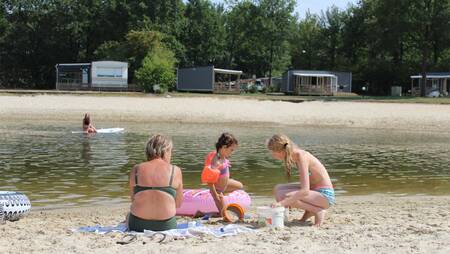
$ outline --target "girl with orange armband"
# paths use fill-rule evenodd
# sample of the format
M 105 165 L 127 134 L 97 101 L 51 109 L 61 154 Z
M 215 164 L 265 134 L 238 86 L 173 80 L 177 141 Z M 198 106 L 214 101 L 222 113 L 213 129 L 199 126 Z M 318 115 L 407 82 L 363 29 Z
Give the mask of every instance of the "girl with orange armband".
M 237 148 L 238 146 L 238 140 L 231 134 L 227 133 L 223 133 L 219 138 L 216 144 L 216 150 L 211 152 L 207 155 L 201 177 L 202 183 L 208 184 L 212 196 L 220 214 L 223 215 L 224 204 L 223 193 L 227 192 L 231 192 L 235 190 L 242 189 L 243 187 L 242 183 L 230 178 L 230 163 L 228 159 Z

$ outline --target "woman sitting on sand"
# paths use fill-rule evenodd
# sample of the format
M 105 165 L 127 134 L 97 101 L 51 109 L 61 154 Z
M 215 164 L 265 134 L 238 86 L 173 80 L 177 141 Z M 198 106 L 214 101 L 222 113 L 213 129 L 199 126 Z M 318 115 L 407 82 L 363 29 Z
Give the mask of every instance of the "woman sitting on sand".
M 315 217 L 315 225 L 320 226 L 323 222 L 325 214 L 325 210 L 335 203 L 334 189 L 327 171 L 321 162 L 314 156 L 308 152 L 299 148 L 286 135 L 274 135 L 268 142 L 268 148 L 271 152 L 274 158 L 285 162 L 285 168 L 287 176 L 291 176 L 291 167 L 296 165 L 299 175 L 300 184 L 281 184 L 276 186 L 274 191 L 277 202 L 275 206 L 293 207 L 305 210 L 304 214 L 300 221 L 304 221 L 313 216 Z
M 97 132 L 96 129 L 93 125 L 91 121 L 90 115 L 91 114 L 87 113 L 84 115 L 83 122 L 83 132 L 88 133 L 95 133 Z
M 151 137 L 147 143 L 145 150 L 147 161 L 134 166 L 130 174 L 130 188 L 132 204 L 130 213 L 128 219 L 128 228 L 132 231 L 143 232 L 144 230 L 161 231 L 177 228 L 175 216 L 176 212 L 176 208 L 180 207 L 183 199 L 183 189 L 182 174 L 180 168 L 170 164 L 172 152 L 172 141 L 165 137 L 159 134 Z

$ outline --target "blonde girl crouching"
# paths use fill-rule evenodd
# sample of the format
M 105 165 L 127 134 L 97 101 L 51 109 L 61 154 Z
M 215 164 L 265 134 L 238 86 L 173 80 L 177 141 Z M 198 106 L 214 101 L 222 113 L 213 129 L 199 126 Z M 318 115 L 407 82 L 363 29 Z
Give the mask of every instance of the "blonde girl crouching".
M 277 202 L 275 206 L 293 207 L 305 210 L 304 214 L 300 221 L 305 221 L 314 215 L 315 218 L 314 225 L 321 226 L 324 220 L 326 210 L 335 203 L 334 189 L 327 171 L 323 165 L 317 158 L 307 151 L 301 149 L 285 135 L 274 135 L 268 140 L 267 147 L 271 151 L 273 158 L 284 162 L 285 170 L 288 177 L 291 177 L 291 170 L 293 166 L 298 169 L 299 183 L 281 184 L 275 186 L 274 191 L 275 197 Z

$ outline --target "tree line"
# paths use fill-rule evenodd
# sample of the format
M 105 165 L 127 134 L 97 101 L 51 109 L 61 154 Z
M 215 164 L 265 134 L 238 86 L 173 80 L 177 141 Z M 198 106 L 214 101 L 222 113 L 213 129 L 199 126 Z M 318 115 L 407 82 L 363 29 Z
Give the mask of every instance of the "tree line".
M 213 65 L 218 67 L 242 70 L 248 77 L 279 76 L 288 69 L 352 71 L 354 88 L 356 92 L 363 86 L 369 86 L 370 93 L 379 95 L 388 94 L 391 86 L 396 85 L 408 87 L 410 83 L 409 75 L 433 71 L 450 71 L 450 0 L 361 0 L 343 10 L 333 6 L 319 14 L 308 13 L 302 19 L 294 12 L 296 0 L 229 0 L 219 4 L 206 0 L 96 0 L 82 1 L 60 0 L 1 0 L 0 21 L 0 88 L 54 89 L 55 77 L 55 64 L 109 60 L 127 61 L 130 65 L 130 81 L 151 90 L 151 83 L 167 84 L 169 90 L 175 79 L 175 68 L 182 67 Z

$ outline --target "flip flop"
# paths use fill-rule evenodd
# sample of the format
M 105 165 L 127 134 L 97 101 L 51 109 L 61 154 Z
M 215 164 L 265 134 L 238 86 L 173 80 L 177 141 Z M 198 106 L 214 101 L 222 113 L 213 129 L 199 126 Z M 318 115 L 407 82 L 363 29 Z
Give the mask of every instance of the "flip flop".
M 137 240 L 137 236 L 136 235 L 128 234 L 129 235 L 125 235 L 122 239 L 122 240 L 116 242 L 116 244 L 125 245 L 133 242 Z
M 151 239 L 154 240 L 158 240 L 155 242 L 159 243 L 163 243 L 166 239 L 168 239 L 166 234 L 160 232 L 156 232 L 158 233 L 153 233 L 155 234 L 151 235 Z M 161 237 L 156 237 L 159 236 Z M 161 239 L 158 239 L 159 238 Z

